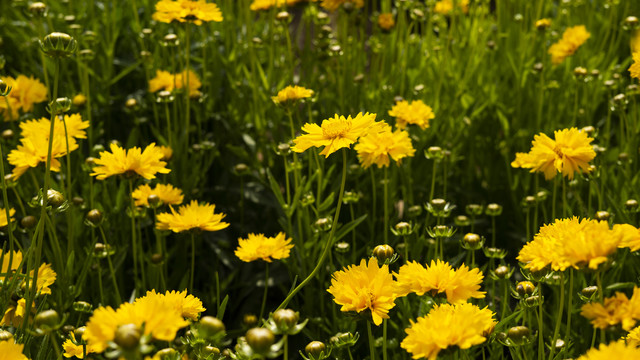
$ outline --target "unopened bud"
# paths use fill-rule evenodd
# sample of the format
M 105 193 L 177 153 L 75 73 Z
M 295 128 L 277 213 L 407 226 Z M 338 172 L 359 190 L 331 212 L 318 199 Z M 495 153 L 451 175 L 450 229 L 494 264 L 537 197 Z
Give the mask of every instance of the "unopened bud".
M 395 253 L 393 248 L 389 245 L 383 244 L 384 245 L 379 245 L 374 248 L 373 252 L 373 256 L 375 256 L 380 264 L 382 264 L 391 259 Z
M 248 344 L 255 353 L 260 354 L 264 354 L 268 352 L 275 341 L 275 337 L 272 331 L 266 328 L 253 328 L 248 330 L 246 334 L 246 339 Z

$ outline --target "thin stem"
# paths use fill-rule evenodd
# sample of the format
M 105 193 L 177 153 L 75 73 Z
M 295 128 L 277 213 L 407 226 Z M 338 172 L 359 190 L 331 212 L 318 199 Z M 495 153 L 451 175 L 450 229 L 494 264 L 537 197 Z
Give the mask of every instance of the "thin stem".
M 367 329 L 369 344 L 370 353 L 371 357 L 370 358 L 371 360 L 375 360 L 375 340 L 372 333 L 371 323 L 367 320 Z
M 565 339 L 564 340 L 565 344 L 568 344 L 571 332 L 572 305 L 573 287 L 574 273 L 573 268 L 570 268 L 570 275 L 569 286 L 568 301 L 567 318 Z
M 387 319 L 384 319 L 383 322 L 383 345 L 382 343 L 383 351 L 383 360 L 387 360 Z
M 339 218 L 341 206 L 343 199 L 347 170 L 347 154 L 344 148 L 342 149 L 343 159 L 343 165 L 342 178 L 339 193 L 338 204 L 337 202 L 336 210 L 332 224 L 331 230 L 322 254 L 315 267 L 309 275 L 293 290 L 289 294 L 277 309 L 284 308 L 295 295 L 298 292 L 311 281 L 311 280 L 319 271 L 327 257 L 330 251 L 334 238 L 335 231 L 337 227 L 337 223 Z
M 122 303 L 122 299 L 119 290 L 112 261 L 111 262 L 111 257 L 108 253 L 107 256 L 107 260 L 111 277 L 112 279 L 114 290 L 115 290 L 118 303 Z M 106 249 L 108 249 L 108 243 L 103 229 L 102 226 L 98 226 L 104 244 Z
M 564 282 L 564 273 L 560 271 L 560 298 L 559 305 L 558 314 L 556 318 L 556 323 L 553 336 L 552 338 L 551 347 L 549 358 L 549 360 L 552 360 L 556 345 L 556 341 L 558 338 L 560 327 L 562 321 L 564 306 L 564 295 L 565 291 Z
M 135 220 L 135 202 L 133 196 L 133 179 L 129 179 L 130 201 L 131 211 L 130 215 L 131 219 L 131 232 L 132 248 L 132 252 L 134 267 L 134 281 L 135 287 L 137 290 L 138 278 L 138 256 L 137 252 L 138 248 L 137 243 L 136 229 Z
M 264 313 L 265 310 L 267 297 L 269 280 L 269 263 L 265 261 L 265 276 L 264 289 L 261 307 L 259 319 L 260 321 L 263 317 Z
M 429 200 L 432 200 L 434 197 L 435 186 L 437 167 L 437 161 L 434 159 L 432 170 L 432 178 L 430 191 L 430 195 Z
M 542 282 L 538 282 L 538 294 L 539 298 L 538 311 L 538 316 L 537 320 L 538 324 L 538 360 L 543 360 L 544 356 L 544 346 L 543 323 L 543 310 L 542 306 L 543 302 L 542 287 Z
M 194 288 L 193 286 L 194 282 L 195 264 L 195 235 L 193 231 L 191 231 L 191 269 L 190 273 L 189 290 L 191 292 L 193 292 Z
M 388 232 L 389 224 L 388 226 L 389 221 L 388 216 L 389 209 L 388 208 L 388 180 L 389 182 L 388 175 L 388 167 L 384 167 L 383 193 L 384 199 L 384 226 L 383 230 L 384 238 L 384 244 L 388 244 Z
M 186 41 L 186 58 L 185 73 L 184 77 L 186 78 L 186 89 L 185 87 L 186 100 L 185 123 L 186 123 L 185 130 L 185 135 L 186 147 L 188 150 L 189 144 L 189 137 L 190 115 L 190 78 L 189 74 L 190 68 L 190 26 L 191 25 L 187 24 L 185 33 Z

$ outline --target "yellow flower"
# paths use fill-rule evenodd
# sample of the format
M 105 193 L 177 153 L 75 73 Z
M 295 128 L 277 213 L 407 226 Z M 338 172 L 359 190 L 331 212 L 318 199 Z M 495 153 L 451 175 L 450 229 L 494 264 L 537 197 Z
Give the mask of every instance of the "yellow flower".
M 600 344 L 599 349 L 592 348 L 585 354 L 578 358 L 577 360 L 600 360 L 623 359 L 640 359 L 640 350 L 634 346 L 625 344 L 624 341 L 619 341 L 615 342 L 612 342 L 608 344 Z
M 148 184 L 143 184 L 133 191 L 132 195 L 135 200 L 135 205 L 149 207 L 148 198 L 151 195 L 156 195 L 163 204 L 177 205 L 182 203 L 184 197 L 181 190 L 179 188 L 175 188 L 169 184 L 157 184 L 153 190 Z
M 547 28 L 551 26 L 551 20 L 547 18 L 543 18 L 538 20 L 535 22 L 535 27 L 538 29 L 543 29 Z
M 635 52 L 632 55 L 633 59 L 633 63 L 628 70 L 629 71 L 632 78 L 636 78 L 640 79 L 640 50 Z
M 188 72 L 184 71 L 176 75 L 176 85 L 177 89 L 182 89 L 186 88 L 187 84 L 187 77 L 189 81 L 189 95 L 192 97 L 196 96 L 200 94 L 199 90 L 202 85 L 199 78 L 192 70 L 188 70 Z
M 86 96 L 84 94 L 78 93 L 80 94 L 75 95 L 72 100 L 73 105 L 77 107 L 81 107 L 85 105 L 87 100 Z
M 200 80 L 196 74 L 191 70 L 180 72 L 182 73 L 172 74 L 166 71 L 157 70 L 155 78 L 149 80 L 149 92 L 156 92 L 162 90 L 173 92 L 176 89 L 182 89 L 186 87 L 186 81 L 188 76 L 189 84 L 189 95 L 192 97 L 199 94 L 199 90 L 202 85 Z
M 287 6 L 291 6 L 301 1 L 302 0 L 254 0 L 250 6 L 250 10 L 254 11 L 267 10 L 273 7 L 273 6 L 280 7 L 286 3 Z M 312 1 L 318 1 L 314 0 Z
M 14 180 L 19 178 L 31 167 L 36 167 L 41 163 L 45 164 L 47 159 L 49 142 L 48 137 L 43 135 L 39 136 L 34 136 L 36 135 L 20 139 L 21 143 L 17 148 L 11 151 L 8 156 L 8 162 L 15 167 L 12 171 Z M 57 158 L 64 156 L 67 152 L 66 143 L 64 137 L 64 133 L 55 133 L 52 148 L 51 171 L 60 171 L 60 163 Z M 74 140 L 69 142 L 69 150 L 74 152 L 78 147 L 78 143 Z
M 267 237 L 263 234 L 256 234 L 250 233 L 247 239 L 238 239 L 239 244 L 237 249 L 235 251 L 235 255 L 241 260 L 245 262 L 251 262 L 260 259 L 270 263 L 274 259 L 281 259 L 288 258 L 290 253 L 290 249 L 294 247 L 291 243 L 291 238 L 286 239 L 286 236 L 282 231 L 274 237 Z
M 632 330 L 623 338 L 628 346 L 637 347 L 635 348 L 640 347 L 640 325 Z
M 197 201 L 193 200 L 187 205 L 180 206 L 177 213 L 171 206 L 171 214 L 167 213 L 161 213 L 157 215 L 157 219 L 156 228 L 162 230 L 171 230 L 176 233 L 186 231 L 193 229 L 199 229 L 205 231 L 216 231 L 221 230 L 229 226 L 229 224 L 221 221 L 226 215 L 224 214 L 215 214 L 215 205 L 206 203 L 199 204 Z
M 321 126 L 309 123 L 303 125 L 302 130 L 307 133 L 294 139 L 295 146 L 291 149 L 296 152 L 302 152 L 311 147 L 325 147 L 320 154 L 326 157 L 333 153 L 341 148 L 348 148 L 362 136 L 366 134 L 375 121 L 376 114 L 365 114 L 359 113 L 355 118 L 336 115 L 331 119 L 323 120 Z
M 390 162 L 389 157 L 400 164 L 401 158 L 414 156 L 415 150 L 412 145 L 408 132 L 401 130 L 391 131 L 391 127 L 387 123 L 382 123 L 379 130 L 373 129 L 366 135 L 360 138 L 359 142 L 354 148 L 357 152 L 361 163 L 364 168 L 369 168 L 373 163 L 380 167 L 388 167 Z
M 9 269 L 9 262 L 11 254 L 8 250 L 5 254 L 0 248 L 0 255 L 2 258 L 2 262 L 1 273 L 7 273 Z M 17 270 L 20 265 L 23 257 L 21 251 L 14 251 L 11 264 L 11 270 Z M 5 212 L 4 209 L 0 209 L 0 212 Z M 11 214 L 15 213 L 15 209 Z M 6 219 L 6 214 L 5 217 Z
M 71 142 L 75 139 L 86 139 L 88 134 L 83 130 L 89 127 L 89 121 L 83 121 L 80 114 L 74 114 L 70 115 L 64 115 L 64 122 L 57 116 L 54 126 L 54 137 L 60 136 L 64 141 L 65 129 L 65 123 L 66 125 L 66 132 L 68 135 L 71 148 Z M 21 135 L 26 138 L 44 136 L 47 140 L 49 137 L 51 124 L 49 119 L 45 118 L 42 118 L 38 120 L 28 120 L 20 123 Z
M 632 296 L 630 299 L 623 293 L 617 291 L 613 297 L 605 298 L 603 304 L 594 302 L 588 303 L 582 306 L 581 311 L 581 315 L 591 321 L 592 325 L 596 328 L 603 329 L 620 324 L 624 330 L 629 330 L 633 328 L 636 323 L 640 318 L 640 288 L 634 287 Z
M 563 34 L 562 39 L 555 43 L 549 48 L 548 52 L 551 56 L 552 63 L 555 65 L 562 63 L 566 57 L 573 55 L 581 45 L 583 45 L 590 36 L 590 34 L 584 25 L 567 28 Z
M 144 324 L 144 335 L 150 335 L 153 339 L 170 342 L 174 340 L 177 331 L 189 324 L 183 317 L 175 305 L 160 296 L 146 296 L 131 303 L 124 303 L 116 310 L 108 306 L 96 309 L 87 323 L 83 338 L 91 346 L 95 348 L 97 353 L 103 352 L 115 338 L 116 332 L 120 326 L 132 324 L 141 330 Z
M 364 7 L 364 0 L 322 0 L 321 5 L 324 8 L 330 11 L 334 11 L 344 4 L 349 3 L 353 4 L 356 8 L 360 8 Z
M 0 341 L 0 360 L 29 360 L 23 353 L 24 344 L 15 344 L 12 339 L 5 341 Z
M 6 213 L 6 209 L 2 208 L 0 208 L 0 228 L 7 226 L 8 223 Z M 9 211 L 10 219 L 11 222 L 16 221 L 13 217 L 15 213 L 15 209 L 11 208 Z M 7 255 L 7 262 L 8 260 L 8 253 Z M 4 264 L 3 266 L 3 270 L 5 268 Z M 14 262 L 15 261 L 15 256 L 14 258 Z M 1 255 L 1 251 L 0 249 L 0 253 Z M 14 263 L 16 265 L 17 265 L 15 262 Z
M 431 107 L 427 106 L 422 100 L 415 100 L 410 103 L 405 100 L 403 100 L 396 103 L 388 113 L 391 116 L 396 117 L 396 126 L 401 129 L 403 129 L 409 124 L 417 125 L 423 130 L 429 127 L 429 120 L 434 119 L 435 115 Z
M 31 77 L 27 77 L 23 75 L 19 75 L 17 78 L 7 77 L 0 77 L 6 84 L 12 87 L 12 90 L 7 98 L 11 107 L 12 113 L 8 115 L 6 103 L 5 99 L 0 99 L 0 109 L 6 120 L 18 120 L 18 111 L 29 112 L 33 110 L 34 104 L 43 102 L 47 100 L 47 88 L 38 79 Z
M 525 245 L 521 250 L 517 258 L 520 262 L 525 263 L 524 267 L 532 271 L 539 271 L 549 266 L 555 271 L 563 271 L 570 266 L 576 269 L 587 267 L 596 270 L 601 263 L 607 262 L 608 256 L 615 252 L 621 240 L 620 232 L 611 230 L 607 222 L 574 217 L 569 219 L 558 219 L 552 224 L 543 226 L 533 240 Z
M 171 160 L 171 159 L 173 155 L 173 151 L 171 147 L 167 146 L 159 146 L 158 148 L 160 149 L 163 154 L 163 158 L 160 160 L 167 161 Z
M 395 25 L 395 21 L 392 13 L 383 13 L 378 16 L 378 26 L 382 29 L 386 31 L 388 31 L 392 29 Z
M 17 327 L 21 326 L 23 321 L 26 310 L 26 300 L 22 298 L 16 302 L 10 301 L 1 321 L 0 322 L 0 326 L 10 326 Z M 35 313 L 35 306 L 32 306 L 32 313 Z
M 447 15 L 452 12 L 453 8 L 453 0 L 440 0 L 442 1 L 437 1 L 434 8 L 434 12 L 443 15 Z M 457 4 L 464 14 L 468 13 L 469 0 L 457 0 Z
M 63 356 L 67 358 L 77 357 L 78 358 L 83 359 L 83 345 L 76 345 L 77 341 L 73 332 L 70 333 L 70 338 L 65 341 L 62 346 L 64 351 Z M 86 354 L 96 353 L 96 346 L 94 345 L 92 346 L 86 346 Z
M 57 275 L 53 270 L 50 264 L 42 264 L 38 270 L 37 287 L 37 291 L 41 294 L 51 294 L 51 289 L 48 287 L 56 281 Z M 30 277 L 34 277 L 34 272 L 33 269 L 30 273 Z M 28 288 L 29 286 L 29 282 L 25 281 Z
M 198 319 L 200 313 L 206 310 L 203 305 L 200 299 L 190 294 L 185 290 L 181 292 L 173 291 L 168 291 L 164 294 L 156 293 L 155 290 L 151 290 L 143 297 L 136 300 L 134 303 L 147 301 L 146 298 L 153 298 L 159 301 L 164 301 L 178 312 L 183 317 L 195 321 Z
M 388 265 L 385 264 L 379 267 L 376 257 L 369 258 L 368 265 L 364 258 L 359 265 L 351 265 L 341 271 L 337 271 L 332 274 L 331 286 L 327 291 L 334 296 L 334 302 L 339 305 L 342 305 L 341 311 L 346 312 L 354 311 L 358 313 L 369 310 L 373 321 L 375 325 L 380 325 L 383 319 L 389 318 L 388 311 L 395 306 L 395 302 L 397 290 L 397 285 L 389 271 Z
M 200 25 L 204 22 L 214 21 L 215 22 L 221 22 L 223 19 L 222 13 L 216 4 L 212 3 L 208 3 L 204 0 L 193 1 L 191 0 L 162 0 L 155 4 L 156 11 L 152 17 L 154 20 L 166 23 L 174 21 L 185 22 L 192 22 L 197 25 Z
M 4 121 L 18 120 L 20 114 L 19 113 L 20 105 L 17 99 L 10 96 L 0 98 L 0 115 L 3 117 Z M 11 110 L 9 113 L 9 109 Z
M 294 102 L 298 100 L 311 97 L 315 93 L 311 90 L 303 87 L 297 86 L 288 86 L 278 92 L 277 96 L 273 96 L 272 99 L 276 104 L 280 104 L 288 102 Z
M 636 251 L 640 249 L 640 229 L 628 224 L 617 224 L 613 226 L 613 231 L 618 235 L 620 239 L 619 248 L 629 248 L 632 252 Z
M 175 78 L 172 74 L 167 71 L 157 70 L 156 75 L 153 79 L 149 80 L 149 92 L 156 92 L 161 90 L 172 91 L 175 87 Z
M 154 179 L 156 173 L 160 173 L 165 174 L 171 171 L 165 167 L 166 162 L 160 160 L 164 155 L 161 150 L 155 146 L 155 143 L 152 143 L 143 150 L 137 147 L 126 150 L 115 144 L 110 145 L 111 152 L 104 151 L 100 153 L 100 158 L 95 160 L 95 164 L 100 165 L 93 168 L 92 176 L 96 176 L 97 180 L 103 180 L 113 175 L 124 174 L 128 176 L 135 174 L 139 175 L 146 179 Z
M 441 260 L 434 261 L 432 260 L 430 265 L 426 268 L 414 261 L 401 266 L 398 272 L 394 274 L 398 283 L 398 296 L 404 296 L 410 293 L 415 293 L 420 296 L 429 293 L 434 296 L 438 294 L 445 293 L 448 303 L 458 303 L 465 302 L 470 298 L 485 298 L 485 292 L 479 291 L 483 278 L 482 272 L 476 268 L 470 270 L 467 266 L 462 265 L 455 271 L 450 264 Z
M 487 308 L 481 309 L 472 303 L 462 303 L 457 305 L 446 304 L 436 305 L 426 316 L 418 318 L 416 322 L 411 321 L 411 326 L 405 330 L 407 337 L 401 342 L 401 347 L 412 354 L 413 359 L 427 358 L 431 360 L 435 360 L 441 350 L 454 346 L 460 349 L 466 349 L 485 342 L 487 337 L 497 323 L 493 318 L 494 313 Z
M 575 172 L 583 173 L 589 172 L 589 162 L 595 158 L 596 154 L 593 148 L 590 144 L 594 139 L 589 137 L 586 133 L 575 128 L 559 130 L 554 132 L 555 140 L 550 139 L 547 135 L 543 134 L 535 135 L 532 143 L 532 147 L 529 153 L 516 153 L 516 158 L 510 165 L 515 168 L 530 168 L 532 172 L 543 172 L 547 180 L 551 179 L 559 172 L 570 179 L 573 179 Z

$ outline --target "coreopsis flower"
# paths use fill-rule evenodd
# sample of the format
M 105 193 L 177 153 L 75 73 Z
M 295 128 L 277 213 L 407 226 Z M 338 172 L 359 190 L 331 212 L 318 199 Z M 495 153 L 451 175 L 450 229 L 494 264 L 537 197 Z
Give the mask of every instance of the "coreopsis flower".
M 621 240 L 621 234 L 610 229 L 607 222 L 574 217 L 569 219 L 556 219 L 554 223 L 543 226 L 533 240 L 525 245 L 521 250 L 517 258 L 520 262 L 525 263 L 524 267 L 532 271 L 540 271 L 548 266 L 555 271 L 563 271 L 570 267 L 577 269 L 588 267 L 596 270 L 600 264 L 606 262 L 609 256 L 615 252 Z
M 187 86 L 186 82 L 188 76 L 189 84 L 189 95 L 193 97 L 199 94 L 199 90 L 202 84 L 197 75 L 192 70 L 184 71 L 180 73 L 174 74 L 161 70 L 157 70 L 156 75 L 153 79 L 149 80 L 149 92 L 156 92 L 162 90 L 169 91 L 171 92 L 177 89 L 183 89 Z
M 551 56 L 552 63 L 555 65 L 562 63 L 564 59 L 574 54 L 578 49 L 582 45 L 590 38 L 590 34 L 584 25 L 581 25 L 567 28 L 563 34 L 562 39 L 555 43 L 549 48 L 548 52 Z
M 601 343 L 598 349 L 593 348 L 589 350 L 583 355 L 576 360 L 600 360 L 623 359 L 640 359 L 640 349 L 632 345 L 628 345 L 621 341 L 612 342 L 608 344 Z
M 621 292 L 616 292 L 613 297 L 604 298 L 604 303 L 591 302 L 582 306 L 581 311 L 581 315 L 591 321 L 592 325 L 596 328 L 603 329 L 620 324 L 624 330 L 628 331 L 633 328 L 638 320 L 640 320 L 640 288 L 635 287 L 631 299 Z
M 438 14 L 445 15 L 450 14 L 453 10 L 454 5 L 452 0 L 443 0 L 435 2 L 434 12 Z M 457 0 L 457 6 L 461 9 L 464 14 L 468 13 L 469 0 Z
M 24 344 L 18 344 L 14 343 L 12 339 L 5 341 L 0 341 L 0 360 L 29 360 L 23 353 Z
M 297 85 L 295 86 L 288 86 L 278 92 L 277 96 L 273 96 L 272 99 L 276 104 L 281 104 L 289 102 L 294 102 L 298 100 L 311 97 L 314 93 L 313 90 L 302 87 Z
M 398 296 L 405 296 L 410 293 L 415 293 L 420 296 L 429 293 L 433 296 L 444 293 L 449 303 L 458 303 L 465 302 L 470 298 L 485 298 L 485 292 L 479 291 L 483 278 L 482 272 L 476 268 L 470 270 L 467 266 L 461 265 L 456 271 L 448 263 L 441 260 L 432 261 L 429 267 L 425 267 L 415 261 L 409 262 L 401 267 L 397 273 L 394 273 L 398 286 Z
M 555 139 L 551 139 L 547 135 L 542 133 L 534 136 L 532 143 L 532 147 L 529 153 L 516 153 L 516 158 L 510 165 L 515 168 L 530 168 L 532 172 L 543 172 L 546 180 L 553 179 L 558 172 L 572 180 L 575 172 L 584 173 L 589 172 L 589 162 L 595 158 L 596 154 L 591 144 L 594 139 L 588 136 L 587 133 L 576 128 L 569 129 L 557 130 L 554 134 Z
M 172 91 L 176 86 L 175 76 L 170 73 L 170 72 L 162 70 L 156 70 L 156 76 L 150 80 L 148 85 L 149 91 L 154 93 L 161 90 Z
M 472 303 L 463 303 L 455 305 L 447 304 L 436 305 L 426 316 L 418 318 L 416 322 L 411 321 L 411 326 L 405 330 L 407 337 L 401 342 L 401 347 L 411 353 L 414 359 L 427 358 L 431 360 L 435 360 L 441 350 L 451 347 L 457 347 L 463 350 L 482 343 L 486 341 L 487 337 L 497 323 L 493 318 L 495 314 L 487 308 L 481 309 Z
M 380 325 L 383 319 L 389 318 L 388 313 L 395 305 L 395 301 L 397 294 L 397 285 L 389 271 L 388 265 L 384 264 L 379 268 L 377 258 L 371 257 L 368 262 L 363 259 L 359 265 L 351 265 L 341 271 L 337 271 L 332 274 L 331 286 L 327 291 L 334 296 L 334 302 L 342 306 L 340 310 L 344 312 L 349 312 L 354 311 L 358 313 L 369 311 L 375 325 Z
M 6 99 L 0 99 L 0 114 L 7 120 L 17 120 L 19 115 L 19 111 L 25 112 L 29 112 L 33 110 L 34 104 L 43 102 L 47 100 L 47 88 L 36 78 L 20 75 L 16 78 L 8 77 L 0 77 L 8 86 L 12 87 L 12 90 Z M 11 108 L 11 114 L 7 111 Z M 9 106 L 6 105 L 8 100 Z
M 401 129 L 403 129 L 409 124 L 417 125 L 423 130 L 429 127 L 429 120 L 434 119 L 435 115 L 431 107 L 427 106 L 422 100 L 415 100 L 410 103 L 405 100 L 403 100 L 396 103 L 388 113 L 391 116 L 396 117 L 396 126 Z
M 369 129 L 375 122 L 376 114 L 365 113 L 365 114 L 359 113 L 355 118 L 340 116 L 336 114 L 334 118 L 323 120 L 321 126 L 309 123 L 303 125 L 302 130 L 307 133 L 295 138 L 292 150 L 296 152 L 303 152 L 311 147 L 325 147 L 319 154 L 328 156 L 341 148 L 348 148 L 362 136 L 366 134 Z
M 157 219 L 156 228 L 162 230 L 171 230 L 176 233 L 195 229 L 199 229 L 205 231 L 216 231 L 221 230 L 229 226 L 229 223 L 220 221 L 227 215 L 221 213 L 215 214 L 215 205 L 204 202 L 200 204 L 193 199 L 189 204 L 178 207 L 178 213 L 170 206 L 171 213 L 161 213 L 157 215 Z
M 83 340 L 87 341 L 88 346 L 95 347 L 97 354 L 106 350 L 115 339 L 116 332 L 122 326 L 134 326 L 144 336 L 148 336 L 156 340 L 173 342 L 178 330 L 189 324 L 175 306 L 162 298 L 148 296 L 133 303 L 123 303 L 116 311 L 109 306 L 96 309 L 86 325 L 86 329 L 83 335 Z
M 382 29 L 386 31 L 388 31 L 392 29 L 395 25 L 395 21 L 392 13 L 383 13 L 378 16 L 378 26 Z
M 620 238 L 620 242 L 618 246 L 621 248 L 629 248 L 632 252 L 636 251 L 640 249 L 640 229 L 637 228 L 629 224 L 617 224 L 613 226 L 613 230 Z
M 547 18 L 543 18 L 538 20 L 535 22 L 535 27 L 538 29 L 545 29 L 551 26 L 551 19 Z
M 57 116 L 54 125 L 54 136 L 61 136 L 64 140 L 65 126 L 66 124 L 66 132 L 69 138 L 70 144 L 77 139 L 86 139 L 87 135 L 85 131 L 89 126 L 89 121 L 83 121 L 80 114 L 74 114 L 70 115 L 64 115 L 63 119 Z M 34 137 L 43 136 L 48 140 L 50 133 L 50 120 L 47 118 L 42 118 L 37 120 L 28 120 L 20 123 L 21 133 L 22 137 Z
M 42 294 L 46 294 L 50 295 L 51 293 L 50 285 L 54 284 L 57 277 L 57 274 L 53 270 L 50 264 L 43 264 L 38 268 L 37 289 L 38 293 Z M 34 274 L 33 269 L 30 273 L 30 278 L 33 278 Z M 26 286 L 30 288 L 29 282 L 25 281 Z
M 17 327 L 21 326 L 23 321 L 26 310 L 26 300 L 23 298 L 21 298 L 16 301 L 11 300 L 8 305 L 2 318 L 0 321 L 0 326 L 10 326 Z M 35 313 L 35 308 L 36 307 L 32 306 L 32 313 Z
M 25 173 L 30 167 L 36 167 L 41 163 L 46 164 L 48 153 L 49 140 L 48 135 L 49 133 L 47 129 L 47 135 L 33 136 L 25 137 L 20 139 L 21 145 L 18 145 L 17 148 L 11 151 L 8 156 L 8 162 L 14 166 L 12 173 L 14 179 L 17 179 Z M 54 137 L 52 146 L 51 161 L 51 170 L 56 172 L 60 170 L 60 161 L 57 159 L 67 154 L 67 145 L 65 140 L 64 133 L 54 133 Z M 77 149 L 78 145 L 76 141 L 69 141 L 69 151 L 73 151 Z
M 155 12 L 152 17 L 154 20 L 166 23 L 175 21 L 182 22 L 191 22 L 199 26 L 204 22 L 211 22 L 209 21 L 220 22 L 224 20 L 221 12 L 217 5 L 213 3 L 208 3 L 204 0 L 192 1 L 194 0 L 162 0 L 155 4 Z
M 637 51 L 632 54 L 633 62 L 633 63 L 628 70 L 630 73 L 630 77 L 640 79 L 640 50 L 638 51 Z
M 631 330 L 624 338 L 624 341 L 625 339 L 627 345 L 634 347 L 640 347 L 640 326 L 638 326 Z
M 155 290 L 151 290 L 142 298 L 136 299 L 136 302 L 141 301 L 146 301 L 145 298 L 150 297 L 161 299 L 163 300 L 176 309 L 184 318 L 196 321 L 201 313 L 207 309 L 203 307 L 202 301 L 198 298 L 190 294 L 189 295 L 185 289 L 181 292 L 173 291 L 168 291 L 164 294 L 156 293 Z
M 74 96 L 72 100 L 73 105 L 77 107 L 81 107 L 85 105 L 87 100 L 87 97 L 83 94 L 79 93 Z
M 6 209 L 4 208 L 0 208 L 0 228 L 7 226 L 9 222 L 7 220 Z M 9 221 L 12 222 L 16 220 L 13 217 L 15 213 L 15 209 L 11 208 L 9 211 L 9 215 L 10 217 Z M 1 249 L 0 252 L 1 254 Z
M 176 188 L 169 184 L 157 184 L 153 189 L 147 184 L 141 185 L 133 191 L 132 195 L 135 201 L 135 205 L 149 207 L 148 199 L 150 195 L 156 195 L 162 204 L 173 205 L 178 205 L 182 203 L 184 197 L 181 189 Z
M 163 158 L 160 160 L 167 161 L 168 161 L 172 159 L 173 154 L 173 150 L 171 147 L 167 146 L 160 146 L 158 147 L 163 154 Z
M 160 173 L 165 174 L 171 171 L 165 167 L 166 162 L 161 161 L 164 155 L 161 150 L 156 147 L 154 142 L 152 143 L 143 150 L 137 147 L 126 150 L 115 144 L 110 145 L 111 152 L 106 151 L 102 151 L 99 158 L 94 161 L 96 165 L 93 169 L 92 176 L 96 176 L 97 180 L 103 180 L 110 176 L 123 174 L 129 176 L 137 174 L 148 180 L 154 179 L 156 173 Z
M 70 333 L 70 338 L 65 341 L 62 345 L 64 351 L 63 356 L 67 358 L 71 358 L 75 357 L 80 359 L 84 358 L 85 349 L 84 351 L 85 346 L 77 344 L 77 340 L 73 332 Z M 96 345 L 91 346 L 86 346 L 86 355 L 92 354 L 97 352 Z
M 352 5 L 357 8 L 361 8 L 364 7 L 364 0 L 322 0 L 321 4 L 320 5 L 325 9 L 330 11 L 334 11 L 336 10 L 341 6 L 347 3 L 353 4 Z
M 241 260 L 245 262 L 251 262 L 257 260 L 263 260 L 270 263 L 273 259 L 283 259 L 289 257 L 290 251 L 293 247 L 291 238 L 287 239 L 285 233 L 281 232 L 274 237 L 267 237 L 263 234 L 257 234 L 249 233 L 247 239 L 238 239 L 239 244 L 237 249 L 235 251 L 235 255 Z
M 11 264 L 11 270 L 17 270 L 19 266 L 22 261 L 23 256 L 21 251 L 13 251 L 12 257 L 10 251 L 4 252 L 0 248 L 0 257 L 2 257 L 2 265 L 0 269 L 2 273 L 6 274 L 9 270 L 9 262 L 10 258 L 12 259 Z M 0 210 L 0 211 L 4 212 L 4 210 Z
M 291 6 L 297 4 L 302 0 L 254 0 L 250 6 L 250 10 L 254 11 L 267 10 L 273 7 L 281 7 L 286 3 L 287 6 Z M 318 1 L 314 0 L 312 1 Z
M 414 156 L 415 150 L 412 145 L 408 132 L 401 130 L 391 131 L 391 127 L 385 123 L 381 123 L 381 126 L 371 130 L 368 134 L 360 138 L 359 142 L 354 148 L 357 152 L 361 163 L 364 168 L 369 168 L 373 163 L 380 167 L 388 167 L 390 162 L 389 157 L 400 164 L 402 158 Z

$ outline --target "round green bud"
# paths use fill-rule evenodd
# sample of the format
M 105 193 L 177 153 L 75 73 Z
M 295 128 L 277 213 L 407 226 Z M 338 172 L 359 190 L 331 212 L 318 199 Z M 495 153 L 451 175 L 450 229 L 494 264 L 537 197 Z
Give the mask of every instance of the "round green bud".
M 324 343 L 319 341 L 313 341 L 306 345 L 305 350 L 308 356 L 315 358 L 318 358 L 325 351 L 326 347 Z
M 225 326 L 223 322 L 217 318 L 212 316 L 205 316 L 200 319 L 198 328 L 201 334 L 206 338 L 210 338 L 216 335 L 221 332 L 225 332 Z
M 394 249 L 390 246 L 385 244 L 381 245 L 379 245 L 375 247 L 372 254 L 376 257 L 379 263 L 382 264 L 391 259 L 395 253 Z
M 21 226 L 26 229 L 30 229 L 34 228 L 37 224 L 38 221 L 37 221 L 36 217 L 29 215 L 24 217 L 23 217 L 20 222 Z
M 43 52 L 47 55 L 51 57 L 56 57 L 60 58 L 67 57 L 74 53 L 77 48 L 77 41 L 73 37 L 68 34 L 59 32 L 55 32 L 46 36 L 40 43 L 41 48 Z
M 51 309 L 52 310 L 46 310 L 36 315 L 35 319 L 34 319 L 37 330 L 38 329 L 45 332 L 48 332 L 55 329 L 58 325 L 60 321 L 59 315 L 56 311 Z
M 246 334 L 246 339 L 248 344 L 255 353 L 262 354 L 268 352 L 275 341 L 275 336 L 272 331 L 266 328 L 253 328 L 248 330 Z
M 297 323 L 299 319 L 299 314 L 291 309 L 280 309 L 275 311 L 272 316 L 275 323 L 278 328 L 284 331 L 294 327 Z
M 91 222 L 91 223 L 95 225 L 99 225 L 101 222 L 103 218 L 103 214 L 100 210 L 96 209 L 91 209 L 87 214 L 87 220 Z
M 135 324 L 125 324 L 127 325 L 122 325 L 117 328 L 114 341 L 117 345 L 124 349 L 129 350 L 134 349 L 139 343 L 141 335 L 140 331 Z

